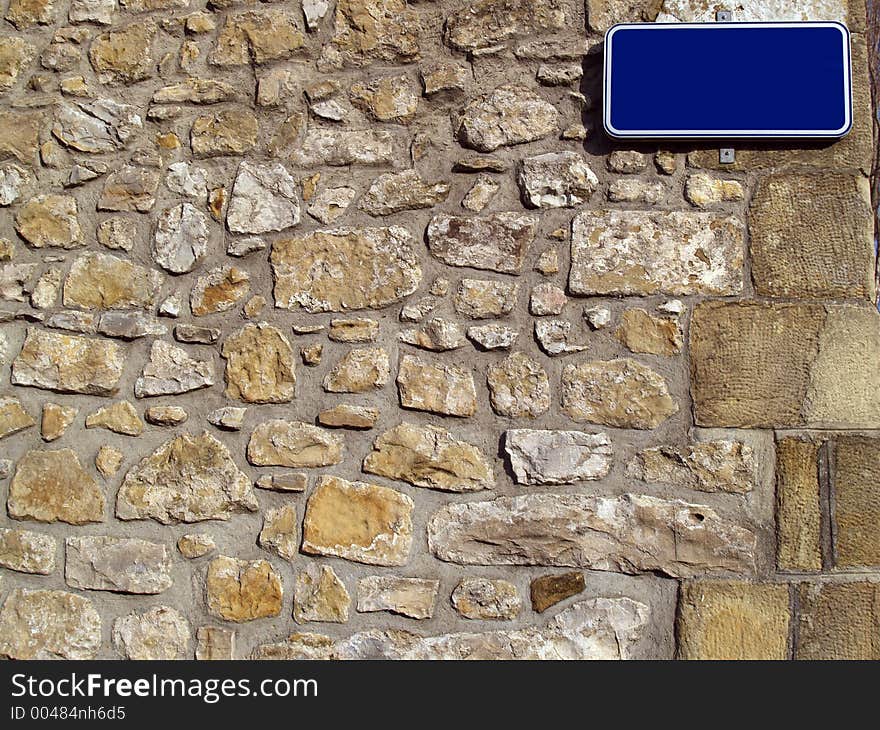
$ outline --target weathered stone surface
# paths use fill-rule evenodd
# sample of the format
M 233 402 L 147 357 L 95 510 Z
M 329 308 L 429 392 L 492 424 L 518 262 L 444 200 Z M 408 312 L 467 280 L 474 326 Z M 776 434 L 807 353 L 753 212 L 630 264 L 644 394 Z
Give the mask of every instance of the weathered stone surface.
M 304 492 L 308 485 L 309 480 L 306 473 L 293 473 L 265 475 L 257 480 L 256 486 L 260 488 L 280 492 Z
M 142 613 L 134 612 L 116 619 L 113 625 L 113 642 L 118 652 L 127 659 L 136 660 L 180 660 L 189 658 L 190 628 L 184 616 L 176 610 L 167 606 L 156 606 Z
M 259 508 L 249 478 L 239 470 L 226 447 L 206 431 L 200 435 L 182 434 L 168 441 L 127 472 L 118 493 L 116 503 L 116 516 L 122 520 L 153 519 L 163 524 L 189 523 L 207 520 L 227 520 L 233 514 L 245 511 L 255 511 Z
M 54 572 L 57 546 L 56 540 L 51 536 L 31 531 L 18 529 L 0 528 L 0 566 L 18 572 L 42 575 L 48 575 Z
M 689 176 L 686 181 L 684 191 L 685 198 L 693 205 L 699 208 L 704 208 L 724 202 L 733 202 L 742 200 L 744 196 L 744 191 L 741 183 L 736 180 L 725 180 L 712 177 L 704 173 L 697 173 Z
M 300 167 L 366 165 L 389 165 L 393 163 L 394 153 L 394 136 L 386 130 L 340 130 L 320 128 L 311 128 L 306 134 L 300 147 L 291 154 L 292 161 Z
M 11 382 L 16 385 L 36 387 L 53 391 L 107 396 L 116 394 L 123 367 L 124 349 L 112 341 L 49 332 L 35 328 L 30 328 L 20 352 L 12 364 Z
M 677 620 L 679 658 L 705 660 L 780 660 L 788 658 L 788 638 L 791 619 L 789 590 L 787 585 L 766 585 L 727 581 L 686 582 L 682 587 Z
M 215 410 L 208 414 L 207 419 L 209 423 L 221 429 L 231 431 L 237 431 L 242 428 L 247 408 L 226 406 Z
M 270 563 L 264 560 L 247 561 L 224 556 L 219 556 L 211 561 L 208 570 L 206 584 L 206 594 L 208 611 L 212 615 L 225 620 L 235 622 L 244 622 L 280 615 L 282 596 L 282 586 L 281 579 Z
M 345 404 L 341 404 L 322 411 L 318 414 L 317 420 L 319 424 L 325 427 L 361 430 L 368 430 L 374 427 L 378 421 L 380 415 L 378 410 L 371 407 Z
M 199 660 L 229 661 L 237 658 L 235 650 L 235 630 L 211 626 L 202 626 L 197 629 L 197 644 L 194 657 Z
M 464 66 L 452 63 L 440 63 L 429 64 L 420 68 L 420 73 L 425 97 L 430 97 L 440 94 L 445 94 L 453 95 L 466 89 L 471 77 L 470 69 Z
M 483 319 L 501 317 L 510 313 L 516 304 L 518 292 L 518 285 L 512 282 L 492 280 L 462 279 L 455 294 L 453 302 L 456 312 L 470 319 Z
M 63 302 L 65 306 L 87 309 L 116 309 L 135 308 L 150 309 L 156 305 L 163 279 L 160 273 L 107 254 L 88 252 L 76 258 L 64 282 Z
M 245 65 L 251 62 L 260 63 L 290 58 L 305 44 L 305 37 L 299 28 L 294 14 L 280 9 L 273 9 L 268 11 L 239 13 L 229 16 L 217 39 L 217 44 L 210 58 L 212 64 L 223 66 Z
M 223 345 L 222 354 L 226 361 L 227 396 L 251 403 L 283 403 L 293 400 L 296 379 L 293 351 L 287 338 L 276 328 L 266 323 L 246 324 L 241 330 L 227 338 Z
M 251 163 L 243 160 L 238 170 L 227 210 L 226 221 L 229 230 L 236 233 L 260 234 L 275 231 L 280 231 L 297 224 L 300 219 L 300 205 L 295 181 L 281 163 Z
M 15 588 L 9 595 L 0 610 L 0 655 L 12 659 L 26 660 L 75 659 L 93 659 L 101 647 L 101 618 L 90 600 L 64 591 Z
M 540 576 L 532 580 L 530 584 L 530 599 L 533 610 L 541 613 L 564 600 L 584 591 L 586 586 L 584 574 L 580 572 L 568 572 L 561 574 L 555 574 Z
M 876 438 L 843 435 L 835 441 L 833 451 L 833 529 L 835 562 L 838 568 L 857 568 L 880 565 L 880 532 L 875 515 L 880 472 L 880 455 Z
M 190 203 L 183 203 L 163 211 L 158 218 L 153 243 L 153 258 L 158 264 L 171 273 L 179 274 L 191 271 L 208 254 L 209 227 L 207 216 Z
M 42 408 L 41 421 L 41 435 L 44 441 L 49 442 L 56 440 L 61 437 L 73 421 L 77 414 L 77 409 L 65 407 L 54 403 L 45 403 Z
M 651 205 L 661 204 L 668 196 L 668 188 L 661 183 L 646 182 L 640 178 L 627 178 L 614 179 L 609 186 L 607 194 L 608 200 L 612 202 L 643 203 Z
M 335 342 L 348 343 L 363 343 L 376 341 L 379 331 L 379 323 L 375 320 L 367 318 L 357 318 L 353 319 L 331 319 L 327 338 Z
M 196 360 L 181 348 L 161 340 L 157 340 L 152 343 L 149 362 L 145 365 L 141 375 L 135 383 L 134 391 L 137 398 L 154 397 L 164 395 L 184 393 L 212 386 L 215 382 L 213 364 L 211 360 Z
M 143 129 L 143 121 L 135 107 L 109 99 L 100 99 L 95 101 L 85 103 L 63 104 L 58 108 L 52 128 L 52 134 L 67 147 L 77 151 L 88 153 L 106 153 L 124 149 Z
M 310 215 L 323 224 L 327 225 L 332 223 L 343 215 L 357 196 L 357 189 L 345 186 L 340 187 L 326 188 L 317 193 L 309 203 L 307 210 Z
M 398 334 L 398 339 L 402 342 L 427 350 L 437 352 L 449 351 L 462 347 L 465 343 L 464 335 L 459 325 L 453 321 L 433 316 L 422 328 L 405 330 Z
M 586 6 L 589 29 L 595 32 L 603 33 L 617 23 L 645 21 L 652 22 L 656 19 L 664 0 L 587 0 Z M 711 20 L 715 19 L 713 13 Z
M 279 507 L 266 510 L 262 529 L 258 538 L 258 544 L 263 548 L 287 560 L 294 560 L 298 552 L 297 526 L 298 522 L 295 504 L 286 504 Z
M 545 282 L 535 286 L 530 293 L 529 304 L 529 309 L 530 313 L 536 316 L 558 315 L 562 313 L 568 301 L 564 290 L 550 283 Z
M 187 421 L 188 415 L 185 409 L 178 406 L 150 406 L 145 411 L 145 420 L 153 425 L 166 426 L 172 426 L 179 425 Z
M 740 441 L 723 439 L 693 443 L 685 448 L 669 446 L 654 447 L 640 451 L 627 467 L 627 475 L 646 482 L 666 484 L 706 492 L 724 492 L 742 494 L 752 491 L 757 483 L 757 466 L 752 447 Z
M 13 163 L 0 168 L 0 206 L 8 206 L 22 199 L 33 186 L 35 181 L 34 177 L 25 169 Z M 12 258 L 11 253 L 0 258 L 0 260 L 8 260 Z M 11 247 L 11 243 L 7 241 L 6 246 Z
M 76 199 L 70 196 L 50 194 L 36 196 L 19 208 L 15 216 L 15 229 L 23 239 L 36 248 L 55 247 L 70 249 L 82 246 L 84 242 L 78 219 L 78 211 Z
M 343 65 L 360 66 L 375 62 L 394 64 L 414 61 L 419 59 L 419 21 L 416 12 L 408 6 L 405 0 L 339 0 L 336 4 L 334 34 L 331 41 L 332 49 Z
M 418 96 L 408 76 L 404 74 L 397 76 L 385 76 L 366 83 L 359 83 L 352 86 L 350 92 L 352 103 L 377 121 L 405 124 L 412 120 L 418 108 Z
M 607 475 L 611 467 L 612 457 L 612 445 L 607 435 L 603 433 L 593 434 L 576 431 L 547 431 L 524 429 L 512 429 L 505 432 L 504 447 L 517 483 L 530 485 L 549 484 L 571 484 L 579 481 L 600 479 Z
M 235 100 L 236 96 L 235 88 L 225 82 L 214 79 L 194 77 L 189 77 L 182 81 L 165 86 L 154 92 L 151 102 L 161 104 L 176 104 L 188 102 L 198 104 L 210 104 Z
M 569 288 L 573 293 L 586 295 L 701 294 L 733 295 L 741 292 L 743 284 L 743 252 L 744 226 L 735 218 L 711 213 L 592 210 L 579 213 L 573 221 L 571 247 L 572 265 L 569 277 Z
M 535 338 L 543 352 L 551 356 L 555 356 L 579 352 L 587 349 L 587 345 L 574 342 L 572 334 L 572 324 L 566 320 L 547 319 L 534 322 L 534 330 Z
M 443 415 L 466 417 L 473 415 L 477 409 L 476 393 L 472 373 L 457 366 L 424 361 L 409 355 L 403 355 L 400 361 L 397 379 L 398 392 L 401 406 L 409 409 L 426 411 Z
M 875 428 L 880 421 L 880 391 L 876 386 L 876 363 L 880 353 L 880 317 L 873 308 L 811 304 L 708 303 L 696 306 L 690 329 L 690 350 L 695 419 L 698 425 L 761 427 L 812 426 L 823 428 Z
M 86 428 L 103 428 L 123 435 L 138 436 L 143 433 L 144 427 L 136 410 L 130 402 L 122 400 L 101 408 L 87 416 L 85 422 Z
M 335 393 L 362 393 L 380 389 L 386 385 L 390 377 L 390 363 L 387 351 L 383 348 L 357 348 L 349 351 L 328 373 L 323 380 L 323 390 Z
M 122 84 L 130 84 L 150 78 L 154 71 L 152 52 L 152 44 L 157 31 L 155 23 L 149 21 L 133 23 L 120 29 L 112 30 L 100 35 L 93 41 L 89 51 L 89 59 L 101 83 Z
M 622 315 L 620 325 L 615 333 L 618 340 L 628 348 L 631 352 L 667 356 L 671 356 L 680 353 L 683 343 L 682 333 L 679 323 L 674 319 L 655 316 L 642 309 L 635 308 L 626 310 Z
M 247 451 L 248 461 L 257 466 L 316 467 L 335 465 L 342 460 L 343 440 L 335 434 L 307 423 L 277 419 L 260 423 L 253 432 L 249 441 Z
M 460 217 L 441 214 L 432 219 L 427 229 L 428 247 L 432 254 L 448 265 L 497 271 L 502 273 L 517 274 L 521 273 L 529 247 L 536 235 L 538 220 L 535 215 L 509 212 L 491 214 L 484 217 Z
M 477 177 L 473 185 L 461 202 L 462 207 L 473 212 L 480 212 L 484 210 L 501 188 L 501 185 L 488 175 L 481 173 Z
M 487 381 L 491 405 L 496 414 L 513 418 L 534 418 L 547 411 L 550 406 L 550 386 L 547 374 L 541 365 L 523 352 L 515 352 L 504 360 L 489 365 L 487 371 Z
M 542 208 L 574 207 L 587 203 L 598 186 L 598 179 L 587 163 L 584 156 L 571 152 L 549 153 L 527 158 L 521 162 L 518 175 L 518 181 L 524 200 L 531 208 Z
M 244 155 L 256 146 L 258 131 L 258 121 L 251 111 L 239 108 L 221 111 L 214 114 L 201 116 L 194 120 L 190 133 L 190 142 L 193 154 L 197 157 L 207 157 L 227 155 Z
M 502 659 L 538 660 L 543 659 L 624 659 L 633 657 L 635 645 L 649 623 L 650 612 L 647 606 L 627 598 L 597 598 L 575 604 L 553 618 L 546 626 L 493 632 L 448 634 L 424 637 L 401 631 L 365 631 L 339 641 L 317 634 L 294 634 L 284 642 L 261 646 L 253 654 L 254 659 L 364 659 L 369 658 L 438 660 L 443 659 L 497 660 Z
M 0 299 L 7 301 L 14 301 L 23 302 L 28 300 L 29 293 L 33 288 L 33 278 L 38 268 L 38 264 L 8 264 L 0 267 Z
M 54 0 L 11 0 L 9 4 L 5 18 L 19 30 L 25 30 L 35 25 L 50 25 L 56 22 L 59 8 Z
M 24 164 L 34 164 L 39 144 L 40 129 L 43 121 L 43 113 L 39 111 L 24 111 L 15 110 L 0 112 L 0 154 L 4 157 L 12 156 Z
M 130 165 L 126 165 L 109 175 L 106 181 L 97 205 L 98 210 L 109 211 L 128 211 L 144 213 L 151 211 L 155 203 L 155 194 L 161 177 L 157 170 Z
M 863 176 L 824 172 L 820 174 L 778 175 L 761 178 L 750 206 L 749 225 L 752 274 L 757 294 L 763 296 L 833 299 L 874 299 L 874 277 L 875 261 L 873 227 L 868 181 Z
M 780 570 L 803 571 L 818 571 L 822 569 L 820 492 L 819 479 L 819 442 L 808 438 L 787 437 L 779 440 L 776 445 L 776 492 L 777 566 Z
M 456 611 L 465 618 L 485 620 L 510 620 L 516 618 L 522 607 L 522 602 L 516 587 L 508 581 L 500 579 L 474 578 L 466 578 L 461 580 L 452 593 L 452 604 Z
M 525 87 L 514 85 L 504 85 L 469 103 L 462 112 L 456 136 L 462 145 L 483 152 L 491 152 L 503 146 L 520 144 L 541 139 L 557 131 L 559 127 L 560 115 L 556 108 L 537 94 Z
M 120 469 L 125 457 L 123 453 L 116 448 L 106 445 L 102 445 L 99 449 L 95 457 L 95 465 L 100 474 L 106 479 L 113 477 Z
M 250 292 L 250 278 L 247 272 L 235 266 L 224 266 L 213 269 L 203 276 L 198 278 L 191 291 L 190 300 L 191 310 L 194 316 L 202 316 L 230 310 Z
M 428 183 L 414 170 L 406 170 L 401 172 L 384 174 L 375 179 L 359 203 L 359 208 L 373 216 L 386 216 L 406 210 L 429 208 L 442 204 L 449 195 L 450 185 L 444 182 Z
M 432 617 L 440 581 L 428 579 L 391 576 L 366 576 L 358 580 L 358 591 L 357 612 L 371 612 L 386 611 L 416 619 L 427 619 Z
M 490 324 L 486 325 L 469 327 L 466 332 L 467 337 L 480 349 L 487 350 L 508 350 L 515 345 L 519 333 L 515 330 L 509 327 L 498 324 Z
M 736 18 L 739 22 L 831 20 L 846 22 L 848 17 L 848 3 L 840 0 L 763 0 L 759 2 L 752 0 L 743 0 L 737 5 Z M 709 4 L 695 3 L 685 0 L 663 0 L 662 7 L 657 18 L 657 22 L 713 22 L 715 18 L 715 8 Z M 850 18 L 850 22 L 859 23 L 858 18 Z
M 24 409 L 18 399 L 9 397 L 0 397 L 0 439 L 34 426 L 36 422 L 32 416 Z
M 310 564 L 305 570 L 297 575 L 294 591 L 294 618 L 299 624 L 313 621 L 339 623 L 348 622 L 351 598 L 344 584 L 330 566 Z
M 139 594 L 158 594 L 171 587 L 173 581 L 170 574 L 171 562 L 169 553 L 164 544 L 131 538 L 121 538 L 105 536 L 67 537 L 65 556 L 65 580 L 72 588 Z
M 664 378 L 647 366 L 630 359 L 586 362 L 566 365 L 562 375 L 562 409 L 572 420 L 602 424 L 618 428 L 653 429 L 680 409 L 670 394 Z
M 470 0 L 458 6 L 446 21 L 445 40 L 454 49 L 465 51 L 473 51 L 492 46 L 529 31 L 543 33 L 562 30 L 571 19 L 569 6 L 559 0 Z
M 449 431 L 433 426 L 418 426 L 413 424 L 403 423 L 378 437 L 371 451 L 364 460 L 363 467 L 364 472 L 404 481 L 417 486 L 453 492 L 469 492 L 493 487 L 494 476 L 491 462 L 478 448 L 464 441 L 455 439 Z
M 798 638 L 794 653 L 795 659 L 812 660 L 876 660 L 880 655 L 880 646 L 877 639 L 880 622 L 876 613 L 879 597 L 877 584 L 866 582 L 835 584 L 800 584 L 798 599 L 799 611 L 797 631 Z
M 299 238 L 275 240 L 270 258 L 275 282 L 274 292 L 276 307 L 291 309 L 301 307 L 310 312 L 339 311 L 382 308 L 400 300 L 415 291 L 421 280 L 422 272 L 414 251 L 414 239 L 406 229 L 396 226 L 388 228 L 341 228 L 316 231 Z
M 441 560 L 471 565 L 538 565 L 576 567 L 627 573 L 657 572 L 673 577 L 685 577 L 719 570 L 749 574 L 755 571 L 756 535 L 750 529 L 721 517 L 711 508 L 679 501 L 630 494 L 613 497 L 601 497 L 573 494 L 536 494 L 514 497 L 502 497 L 492 501 L 448 505 L 434 514 L 428 524 L 428 542 L 432 553 Z
M 216 549 L 216 545 L 212 537 L 209 535 L 195 533 L 181 536 L 177 542 L 177 546 L 180 553 L 186 558 L 191 559 L 202 557 L 212 552 Z
M 335 556 L 362 563 L 373 565 L 402 566 L 408 561 L 412 540 L 412 521 L 413 501 L 407 496 L 389 488 L 361 482 L 351 482 L 335 477 L 322 476 L 308 500 L 303 525 L 302 551 L 308 554 Z

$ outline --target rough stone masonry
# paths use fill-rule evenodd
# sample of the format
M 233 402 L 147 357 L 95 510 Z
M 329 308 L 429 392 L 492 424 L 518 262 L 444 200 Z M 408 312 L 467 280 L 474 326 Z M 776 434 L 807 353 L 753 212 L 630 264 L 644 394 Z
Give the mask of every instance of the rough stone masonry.
M 863 0 L 739 0 L 433 0 L 3 0 L 0 40 L 0 575 L 0 656 L 11 658 L 880 658 L 880 333 L 868 175 L 873 157 Z M 616 146 L 600 130 L 602 36 L 617 21 L 711 21 L 720 7 L 742 20 L 841 20 L 852 30 L 855 129 L 836 144 L 745 145 L 727 166 L 711 146 Z

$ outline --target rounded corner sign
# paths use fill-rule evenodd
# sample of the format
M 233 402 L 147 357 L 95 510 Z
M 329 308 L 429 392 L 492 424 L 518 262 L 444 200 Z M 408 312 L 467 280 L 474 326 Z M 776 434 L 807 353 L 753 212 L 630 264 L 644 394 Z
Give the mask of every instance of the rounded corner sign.
M 758 23 L 719 22 L 715 23 L 642 23 L 614 25 L 605 35 L 603 124 L 608 135 L 619 138 L 707 138 L 728 139 L 753 138 L 842 138 L 852 127 L 852 99 L 850 35 L 845 25 L 837 22 L 802 22 Z

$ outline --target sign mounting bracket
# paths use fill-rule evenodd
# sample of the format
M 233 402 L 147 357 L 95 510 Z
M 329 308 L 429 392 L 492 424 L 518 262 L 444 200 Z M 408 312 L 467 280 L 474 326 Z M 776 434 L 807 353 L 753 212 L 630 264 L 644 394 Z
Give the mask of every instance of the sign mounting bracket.
M 719 151 L 719 164 L 731 164 L 735 163 L 735 148 L 721 148 Z M 733 13 L 729 10 L 718 10 L 716 13 L 716 22 L 732 22 L 733 18 Z

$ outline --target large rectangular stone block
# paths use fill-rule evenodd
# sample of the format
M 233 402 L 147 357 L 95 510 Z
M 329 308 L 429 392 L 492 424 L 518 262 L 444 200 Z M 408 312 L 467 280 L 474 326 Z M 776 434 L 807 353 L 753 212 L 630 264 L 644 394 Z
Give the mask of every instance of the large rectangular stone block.
M 795 658 L 809 660 L 880 660 L 880 585 L 866 582 L 837 584 L 802 584 L 799 589 L 797 645 L 795 649 Z
M 835 565 L 840 568 L 854 568 L 880 566 L 880 439 L 860 436 L 842 436 L 834 442 L 832 487 L 833 501 Z
M 822 559 L 820 542 L 821 522 L 819 484 L 819 456 L 820 442 L 809 438 L 787 437 L 777 441 L 776 450 L 777 568 L 784 571 L 818 571 L 822 569 Z

